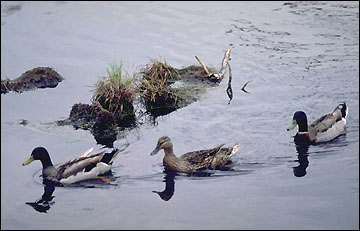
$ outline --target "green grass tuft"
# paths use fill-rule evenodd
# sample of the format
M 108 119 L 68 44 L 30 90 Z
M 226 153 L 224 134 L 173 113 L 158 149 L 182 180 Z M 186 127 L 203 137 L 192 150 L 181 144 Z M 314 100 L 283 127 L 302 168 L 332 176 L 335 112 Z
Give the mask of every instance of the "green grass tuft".
M 134 83 L 135 77 L 128 74 L 124 75 L 123 71 L 123 67 L 122 62 L 120 65 L 112 64 L 107 70 L 107 76 L 97 82 L 94 90 L 94 94 L 92 100 L 93 104 L 99 105 L 100 104 L 102 108 L 108 111 L 113 113 L 119 119 L 120 119 L 127 115 L 134 115 L 134 110 L 133 103 L 135 96 Z

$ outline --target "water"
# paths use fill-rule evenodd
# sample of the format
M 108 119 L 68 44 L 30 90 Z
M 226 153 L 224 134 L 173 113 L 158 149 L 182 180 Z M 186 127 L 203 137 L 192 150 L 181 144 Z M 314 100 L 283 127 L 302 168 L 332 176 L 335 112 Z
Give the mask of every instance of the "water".
M 1 95 L 1 229 L 265 229 L 359 229 L 359 6 L 357 2 L 131 2 L 2 2 L 1 8 L 1 77 L 14 79 L 27 70 L 39 66 L 51 66 L 66 79 L 55 88 Z M 34 202 L 42 197 L 45 190 L 40 178 L 41 163 L 35 162 L 24 168 L 21 164 L 36 146 L 46 146 L 54 163 L 59 164 L 93 147 L 96 151 L 102 148 L 88 131 L 74 130 L 71 126 L 59 127 L 53 122 L 68 117 L 73 103 L 90 103 L 94 83 L 105 74 L 109 64 L 123 62 L 131 74 L 139 66 L 149 63 L 151 58 L 165 58 L 168 64 L 178 68 L 196 64 L 195 54 L 208 65 L 219 69 L 226 47 L 231 47 L 232 86 L 234 97 L 229 105 L 226 92 L 227 74 L 220 86 L 211 89 L 197 102 L 157 119 L 155 125 L 146 123 L 130 131 L 116 141 L 115 145 L 123 150 L 115 161 L 112 173 L 115 180 L 111 185 L 90 184 L 73 187 L 55 187 L 46 215 L 35 210 L 25 202 Z M 176 155 L 190 151 L 209 148 L 225 142 L 226 147 L 239 142 L 240 150 L 233 158 L 232 171 L 210 171 L 208 175 L 201 176 L 171 175 L 164 173 L 162 164 L 163 152 L 150 156 L 158 138 L 164 135 L 171 137 Z M 311 121 L 331 111 L 344 100 L 349 106 L 347 125 L 348 133 L 329 143 L 311 146 L 306 150 L 297 150 L 293 141 L 294 132 L 285 131 L 295 111 L 304 110 Z M 247 87 L 248 94 L 239 89 L 249 80 Z M 162 192 L 163 199 L 152 191 Z M 20 124 L 24 119 L 29 123 L 25 126 Z

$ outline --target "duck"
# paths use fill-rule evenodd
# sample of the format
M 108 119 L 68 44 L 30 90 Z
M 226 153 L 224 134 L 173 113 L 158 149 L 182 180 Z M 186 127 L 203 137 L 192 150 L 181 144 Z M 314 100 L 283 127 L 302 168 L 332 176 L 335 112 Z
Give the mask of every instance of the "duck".
M 296 111 L 293 116 L 293 120 L 287 130 L 288 131 L 293 130 L 298 124 L 298 131 L 294 138 L 294 142 L 297 144 L 312 144 L 330 141 L 341 135 L 346 133 L 346 118 L 348 114 L 348 107 L 345 102 L 339 104 L 331 113 L 326 114 L 315 120 L 309 125 L 305 112 L 301 111 Z
M 119 151 L 118 149 L 113 149 L 110 153 L 105 153 L 105 151 L 96 154 L 90 155 L 93 148 L 91 148 L 82 155 L 78 157 L 74 158 L 55 168 L 52 162 L 49 154 L 46 148 L 42 147 L 35 147 L 30 156 L 22 165 L 25 166 L 29 164 L 35 160 L 40 160 L 42 164 L 42 175 L 43 179 L 62 184 L 72 184 L 84 180 L 102 178 L 98 175 L 101 175 L 111 170 L 111 166 Z
M 238 143 L 231 147 L 223 148 L 224 144 L 222 144 L 214 148 L 210 149 L 194 151 L 186 153 L 178 157 L 174 154 L 173 149 L 173 145 L 171 139 L 167 136 L 163 136 L 158 139 L 157 144 L 155 148 L 149 155 L 154 155 L 158 153 L 162 148 L 165 154 L 163 160 L 163 164 L 165 168 L 176 172 L 191 173 L 207 169 L 216 169 L 221 167 L 225 165 L 230 161 L 230 157 L 234 155 L 239 149 Z

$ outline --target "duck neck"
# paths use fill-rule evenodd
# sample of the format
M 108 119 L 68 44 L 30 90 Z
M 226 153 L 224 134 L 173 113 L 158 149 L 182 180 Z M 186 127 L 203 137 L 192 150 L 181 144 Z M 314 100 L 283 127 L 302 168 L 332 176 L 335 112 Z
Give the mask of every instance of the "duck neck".
M 180 158 L 179 158 L 174 154 L 173 149 L 172 147 L 168 147 L 163 149 L 165 154 L 163 160 L 163 164 L 166 169 L 169 169 L 174 171 L 178 171 L 179 169 L 179 165 L 181 162 Z
M 300 120 L 302 121 L 297 121 L 299 129 L 299 132 L 308 132 L 308 125 L 307 120 Z
M 174 147 L 170 146 L 165 148 L 164 149 L 165 156 L 175 156 L 174 151 L 173 153 L 173 148 Z
M 53 165 L 49 155 L 48 155 L 46 156 L 40 160 L 42 164 L 43 168 L 44 169 L 48 167 L 54 166 Z

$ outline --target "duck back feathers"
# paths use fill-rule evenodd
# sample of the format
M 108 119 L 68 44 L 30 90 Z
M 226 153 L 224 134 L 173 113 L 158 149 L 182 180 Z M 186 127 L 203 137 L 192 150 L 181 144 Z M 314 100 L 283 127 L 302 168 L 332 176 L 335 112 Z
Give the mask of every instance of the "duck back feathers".
M 86 171 L 90 171 L 102 158 L 103 152 L 97 154 L 89 156 L 81 157 L 74 158 L 70 160 L 58 167 L 57 179 L 60 179 L 67 178 L 72 175 L 77 174 L 77 173 L 85 170 Z
M 317 133 L 318 132 L 324 132 L 329 129 L 335 124 L 340 121 L 346 118 L 348 110 L 346 103 L 341 103 L 343 104 L 339 104 L 332 112 L 325 115 L 324 115 L 311 123 L 309 127 L 316 128 Z M 346 119 L 345 122 L 346 124 Z
M 58 171 L 57 178 L 59 180 L 63 183 L 73 183 L 80 180 L 90 179 L 94 176 L 100 175 L 105 173 L 111 169 L 111 165 L 119 152 L 119 150 L 115 149 L 109 153 L 105 153 L 105 150 L 97 154 L 78 157 L 73 159 L 58 167 Z

